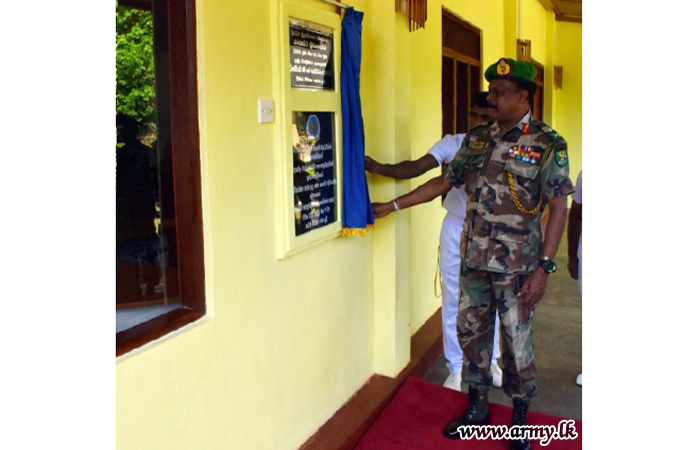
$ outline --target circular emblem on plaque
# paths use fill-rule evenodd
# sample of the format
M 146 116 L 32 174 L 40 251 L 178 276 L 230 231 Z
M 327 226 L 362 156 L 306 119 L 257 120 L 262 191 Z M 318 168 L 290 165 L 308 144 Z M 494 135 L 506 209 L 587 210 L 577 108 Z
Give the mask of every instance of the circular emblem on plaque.
M 510 64 L 503 58 L 501 58 L 496 68 L 496 71 L 499 76 L 506 76 L 510 74 L 512 70 L 512 68 Z
M 307 121 L 306 130 L 308 137 L 314 139 L 318 138 L 320 134 L 320 123 L 318 117 L 315 115 L 311 115 Z

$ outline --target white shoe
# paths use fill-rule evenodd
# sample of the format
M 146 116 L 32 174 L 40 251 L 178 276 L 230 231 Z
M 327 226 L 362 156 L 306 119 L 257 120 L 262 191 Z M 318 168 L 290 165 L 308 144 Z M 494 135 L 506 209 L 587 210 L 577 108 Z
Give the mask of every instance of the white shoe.
M 579 384 L 577 385 L 582 386 L 582 372 L 580 375 L 579 373 L 576 379 L 576 384 Z
M 443 386 L 461 392 L 461 381 L 462 381 L 460 373 L 451 373 L 446 379 Z
M 491 370 L 492 378 L 492 382 L 493 386 L 500 388 L 502 385 L 502 372 L 500 368 L 496 362 L 492 362 L 490 370 Z

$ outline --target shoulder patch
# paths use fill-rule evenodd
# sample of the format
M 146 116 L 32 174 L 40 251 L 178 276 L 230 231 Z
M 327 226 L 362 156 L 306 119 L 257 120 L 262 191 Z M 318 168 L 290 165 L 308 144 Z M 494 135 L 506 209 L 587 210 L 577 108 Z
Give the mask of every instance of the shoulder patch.
M 558 165 L 558 166 L 563 167 L 568 163 L 568 157 L 567 150 L 565 147 L 564 149 L 560 149 L 555 152 L 555 159 Z

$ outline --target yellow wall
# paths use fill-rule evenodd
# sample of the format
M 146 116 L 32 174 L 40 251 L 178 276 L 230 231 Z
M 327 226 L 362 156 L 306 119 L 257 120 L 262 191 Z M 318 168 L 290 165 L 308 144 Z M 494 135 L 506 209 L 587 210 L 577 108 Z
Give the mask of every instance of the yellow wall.
M 556 22 L 556 65 L 563 66 L 563 78 L 562 89 L 555 90 L 555 113 L 552 125 L 567 141 L 569 149 L 570 167 L 570 176 L 574 184 L 582 165 L 582 28 L 581 24 L 562 22 Z
M 545 10 L 541 5 L 538 0 L 521 0 L 521 15 L 520 24 L 521 28 L 520 33 L 520 39 L 526 39 L 531 41 L 531 55 L 533 59 L 546 66 L 551 62 L 547 60 L 547 46 L 550 42 L 547 37 L 547 17 L 553 15 Z
M 204 217 L 207 318 L 117 359 L 117 443 L 119 449 L 295 449 L 312 434 L 375 372 L 395 376 L 409 362 L 410 338 L 439 307 L 441 301 L 432 294 L 440 227 L 444 212 L 437 200 L 377 221 L 377 229 L 364 238 L 335 238 L 280 260 L 277 251 L 275 167 L 275 125 L 257 123 L 257 99 L 273 97 L 277 55 L 273 55 L 273 26 L 280 0 L 241 2 L 202 0 L 197 2 L 198 64 Z M 516 51 L 511 40 L 515 1 L 447 0 L 429 3 L 427 28 L 409 34 L 406 18 L 393 12 L 393 2 L 382 0 L 344 0 L 364 12 L 361 93 L 368 154 L 387 163 L 420 157 L 441 137 L 441 6 L 482 29 L 484 66 Z M 555 92 L 553 124 L 580 153 L 580 25 L 555 23 L 536 0 L 523 0 L 523 38 L 533 39 L 533 56 L 545 65 L 564 64 L 564 90 Z M 440 173 L 435 169 L 417 180 L 397 182 L 370 176 L 370 191 L 373 201 L 386 201 L 406 192 Z M 334 9 L 314 0 L 298 1 L 327 12 Z M 555 58 L 553 36 L 560 40 Z M 578 56 L 567 49 L 578 45 Z M 275 121 L 283 113 L 275 106 Z
M 522 12 L 522 23 L 521 39 L 530 39 L 532 47 L 532 57 L 545 66 L 545 120 L 567 140 L 569 148 L 570 168 L 570 177 L 574 183 L 578 174 L 582 167 L 582 24 L 576 23 L 554 21 L 553 15 L 544 10 L 538 0 L 521 0 Z M 554 65 L 563 66 L 564 80 L 563 89 L 554 89 L 553 84 Z

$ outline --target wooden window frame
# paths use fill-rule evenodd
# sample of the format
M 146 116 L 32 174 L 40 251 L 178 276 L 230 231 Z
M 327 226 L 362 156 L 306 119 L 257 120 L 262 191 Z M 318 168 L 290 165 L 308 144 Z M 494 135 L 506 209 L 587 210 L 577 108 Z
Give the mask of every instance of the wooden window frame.
M 451 129 L 449 133 L 445 133 L 443 123 L 443 135 L 448 134 L 457 134 L 464 131 L 458 129 L 459 118 L 458 117 L 458 103 L 459 99 L 458 92 L 458 63 L 462 63 L 468 67 L 467 74 L 467 86 L 470 93 L 467 97 L 466 103 L 467 107 L 467 117 L 471 109 L 471 100 L 474 95 L 482 90 L 481 64 L 478 60 L 445 47 L 443 47 L 442 57 L 450 59 L 452 64 L 451 72 L 452 76 L 451 85 L 452 89 L 451 102 L 452 109 L 451 116 L 452 121 L 451 125 Z M 474 71 L 479 73 L 478 79 L 474 83 Z M 474 84 L 477 84 L 477 92 L 474 92 Z M 443 114 L 445 114 L 444 104 L 443 106 Z
M 531 59 L 531 63 L 537 68 L 537 76 L 533 82 L 534 82 L 537 87 L 537 92 L 531 106 L 533 110 L 533 117 L 535 114 L 535 109 L 539 106 L 539 113 L 540 117 L 535 119 L 542 121 L 544 121 L 545 113 L 545 100 L 544 95 L 545 87 L 544 83 L 545 69 L 544 65 L 533 59 Z M 538 101 L 538 97 L 537 94 L 539 94 L 539 105 L 534 105 L 534 102 Z
M 468 66 L 467 77 L 467 89 L 470 92 L 466 100 L 467 104 L 467 117 L 471 108 L 471 99 L 475 93 L 473 88 L 477 88 L 479 93 L 483 88 L 481 72 L 482 64 L 483 47 L 482 30 L 444 8 L 442 10 L 442 21 L 446 18 L 456 23 L 465 29 L 477 35 L 479 40 L 479 59 L 446 46 L 444 42 L 442 44 L 442 57 L 450 59 L 452 64 L 451 75 L 452 75 L 451 86 L 451 121 L 450 128 L 446 130 L 446 121 L 443 119 L 442 129 L 443 135 L 450 134 L 456 134 L 461 131 L 458 128 L 458 88 L 457 71 L 458 63 L 466 64 Z M 478 72 L 478 80 L 474 80 L 474 72 Z M 445 114 L 445 106 L 443 103 L 442 108 L 443 117 Z M 445 89 L 443 77 L 443 84 L 442 89 Z
M 195 0 L 163 1 L 167 8 L 168 26 L 169 81 L 170 115 L 173 168 L 173 186 L 175 201 L 175 224 L 177 231 L 177 242 L 179 290 L 182 304 L 179 308 L 116 334 L 116 355 L 120 356 L 130 351 L 197 320 L 205 315 L 204 254 L 201 177 L 198 113 L 196 51 Z

